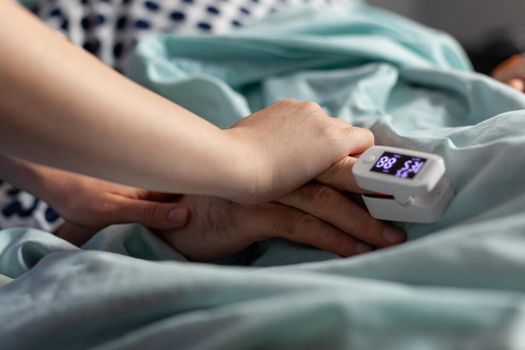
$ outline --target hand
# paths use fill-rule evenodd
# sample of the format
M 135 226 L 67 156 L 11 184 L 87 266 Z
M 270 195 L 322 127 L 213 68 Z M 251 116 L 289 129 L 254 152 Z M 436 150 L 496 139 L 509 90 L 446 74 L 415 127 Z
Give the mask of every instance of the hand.
M 493 78 L 494 78 L 509 85 L 517 90 L 521 92 L 525 92 L 525 56 L 521 54 L 512 57 L 498 66 L 493 73 Z
M 339 119 L 328 117 L 317 103 L 309 102 L 300 102 L 293 100 L 283 100 L 244 119 L 227 131 L 238 143 L 244 154 L 243 161 L 248 164 L 251 171 L 247 176 L 250 182 L 247 193 L 239 193 L 237 197 L 224 197 L 242 203 L 261 203 L 276 199 L 300 187 L 346 156 L 361 153 L 373 144 L 373 135 L 368 129 L 356 128 Z M 240 191 L 246 187 L 239 186 Z
M 348 256 L 368 252 L 375 248 L 382 248 L 401 243 L 406 239 L 405 234 L 393 226 L 370 217 L 367 211 L 327 184 L 332 184 L 336 188 L 346 191 L 362 192 L 355 184 L 351 171 L 355 158 L 347 157 L 332 167 L 317 180 L 327 183 L 311 183 L 306 185 L 275 203 L 259 205 L 243 205 L 218 198 L 201 196 L 186 196 L 178 203 L 191 208 L 192 219 L 184 229 L 160 232 L 165 240 L 190 259 L 204 261 L 211 260 L 239 252 L 253 243 L 275 237 L 279 237 L 310 245 L 344 256 Z
M 189 218 L 189 213 L 188 209 L 174 203 L 175 195 L 154 192 L 113 183 L 63 171 L 52 169 L 46 180 L 46 193 L 43 197 L 67 222 L 57 230 L 56 235 L 75 244 L 80 245 L 84 243 L 99 230 L 112 224 L 127 223 L 139 223 L 154 229 L 176 229 L 185 226 Z
M 136 222 L 155 229 L 173 229 L 183 227 L 187 222 L 189 215 L 188 209 L 176 204 L 166 202 L 172 202 L 175 196 L 166 194 L 151 192 L 141 189 L 125 186 L 39 165 L 0 155 L 0 175 L 15 185 L 32 193 L 49 203 L 67 222 L 57 230 L 57 235 L 80 246 L 99 230 L 109 225 L 121 223 Z

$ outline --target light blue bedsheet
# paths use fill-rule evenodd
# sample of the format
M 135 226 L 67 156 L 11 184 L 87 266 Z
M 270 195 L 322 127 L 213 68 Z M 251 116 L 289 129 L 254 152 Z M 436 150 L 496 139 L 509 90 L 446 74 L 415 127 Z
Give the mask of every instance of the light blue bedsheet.
M 191 264 L 139 225 L 113 226 L 99 233 L 82 251 L 47 233 L 24 229 L 0 231 L 0 282 L 0 323 L 0 349 L 125 349 L 217 348 L 320 349 L 525 349 L 525 163 L 525 97 L 505 86 L 472 72 L 462 50 L 448 37 L 404 19 L 363 5 L 346 12 L 296 9 L 281 13 L 260 25 L 223 37 L 153 37 L 141 43 L 130 64 L 129 76 L 225 128 L 252 111 L 285 97 L 319 101 L 331 114 L 373 130 L 379 143 L 440 153 L 447 161 L 448 175 L 457 193 L 442 221 L 432 225 L 406 225 L 411 241 L 401 246 L 350 259 L 334 259 L 334 255 L 280 241 L 262 244 L 253 268 Z M 308 261 L 313 263 L 259 268 Z

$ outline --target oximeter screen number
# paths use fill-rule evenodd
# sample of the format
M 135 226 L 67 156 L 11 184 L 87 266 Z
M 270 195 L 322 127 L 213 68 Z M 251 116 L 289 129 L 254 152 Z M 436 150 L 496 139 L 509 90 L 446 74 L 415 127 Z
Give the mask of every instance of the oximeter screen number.
M 372 167 L 371 171 L 406 179 L 413 179 L 422 169 L 427 159 L 425 158 L 410 156 L 389 152 L 384 152 L 377 162 Z

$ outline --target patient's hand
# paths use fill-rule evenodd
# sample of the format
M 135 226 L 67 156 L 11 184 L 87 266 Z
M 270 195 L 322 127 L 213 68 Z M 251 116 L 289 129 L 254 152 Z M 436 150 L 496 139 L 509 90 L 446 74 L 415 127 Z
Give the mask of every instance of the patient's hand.
M 162 236 L 180 252 L 190 259 L 204 261 L 226 256 L 239 252 L 253 243 L 275 237 L 279 237 L 314 246 L 345 257 L 370 251 L 376 247 L 386 247 L 405 241 L 405 234 L 394 227 L 370 217 L 367 211 L 349 199 L 345 195 L 326 184 L 345 191 L 362 192 L 355 184 L 351 171 L 355 159 L 348 157 L 323 174 L 318 180 L 327 184 L 316 183 L 308 184 L 277 202 L 260 205 L 242 205 L 218 198 L 202 196 L 186 196 L 178 203 L 191 209 L 192 216 L 190 222 L 184 229 L 162 232 Z
M 492 75 L 496 79 L 511 86 L 512 87 L 522 92 L 525 92 L 525 55 L 521 54 L 520 55 L 516 55 L 499 65 L 494 71 Z

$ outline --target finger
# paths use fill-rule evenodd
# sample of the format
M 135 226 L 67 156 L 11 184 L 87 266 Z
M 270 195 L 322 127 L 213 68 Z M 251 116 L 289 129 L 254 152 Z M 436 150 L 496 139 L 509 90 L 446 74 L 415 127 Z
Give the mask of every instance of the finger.
M 368 191 L 363 190 L 358 186 L 352 173 L 352 169 L 357 160 L 356 158 L 348 156 L 344 158 L 340 161 L 335 164 L 317 178 L 318 181 L 322 183 L 330 186 L 339 190 L 344 191 L 356 193 L 368 193 Z
M 275 203 L 268 206 L 264 215 L 258 208 L 257 215 L 251 215 L 253 227 L 259 231 L 259 240 L 267 239 L 277 237 L 312 246 L 346 257 L 371 251 L 374 249 L 370 245 L 366 244 L 313 216 L 289 207 Z
M 493 78 L 498 80 L 504 82 L 508 81 L 514 78 L 525 78 L 524 56 L 522 54 L 518 54 L 513 56 L 501 64 L 497 67 L 495 69 L 492 74 Z
M 525 82 L 523 79 L 515 78 L 506 82 L 506 84 L 521 92 L 524 92 L 525 90 Z
M 345 128 L 352 127 L 352 124 L 349 123 L 344 120 L 337 117 L 331 117 L 334 122 L 338 127 Z
M 87 242 L 92 236 L 96 234 L 98 230 L 93 228 L 89 228 L 77 225 L 71 224 L 66 222 L 53 233 L 58 237 L 59 237 L 75 245 L 80 246 Z
M 278 201 L 290 207 L 296 208 L 328 223 L 349 235 L 377 247 L 386 247 L 401 243 L 406 240 L 406 236 L 404 232 L 382 221 L 372 218 L 367 211 L 349 199 L 339 192 L 329 187 L 318 184 L 309 184 Z
M 341 129 L 343 132 L 348 143 L 348 151 L 347 155 L 354 155 L 362 153 L 374 145 L 374 135 L 369 129 L 356 127 L 348 127 Z
M 188 222 L 190 214 L 189 209 L 173 203 L 163 203 L 151 201 L 123 198 L 119 198 L 114 214 L 114 223 L 139 223 L 150 228 L 162 230 L 169 229 L 175 229 L 184 227 Z

